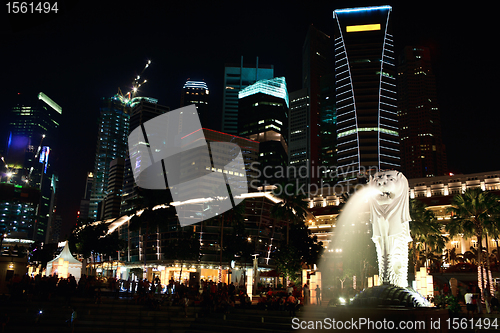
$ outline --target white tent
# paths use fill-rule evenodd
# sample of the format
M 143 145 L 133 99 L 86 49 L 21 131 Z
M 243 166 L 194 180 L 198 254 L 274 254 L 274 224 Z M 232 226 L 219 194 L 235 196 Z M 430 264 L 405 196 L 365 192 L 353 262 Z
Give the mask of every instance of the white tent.
M 77 281 L 81 278 L 82 262 L 73 257 L 69 249 L 69 243 L 66 241 L 64 248 L 60 254 L 56 258 L 52 260 L 47 263 L 46 274 L 48 276 L 55 274 L 60 278 L 68 278 L 70 274 L 75 277 Z

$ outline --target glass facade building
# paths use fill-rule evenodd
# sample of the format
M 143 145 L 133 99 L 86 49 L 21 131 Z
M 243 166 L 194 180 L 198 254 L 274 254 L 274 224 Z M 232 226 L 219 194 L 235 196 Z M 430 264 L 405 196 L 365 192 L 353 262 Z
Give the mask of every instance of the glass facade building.
M 102 206 L 102 202 L 106 195 L 111 161 L 117 158 L 125 158 L 128 154 L 128 139 L 130 115 L 130 107 L 122 102 L 117 96 L 110 98 L 103 98 L 101 103 L 97 145 L 96 150 L 94 169 L 94 181 L 92 187 L 89 209 L 89 218 L 98 220 L 101 219 Z
M 390 15 L 392 10 L 391 6 L 378 6 L 335 10 L 336 29 L 334 42 L 335 58 L 336 101 L 337 123 L 337 160 L 339 181 L 346 181 L 369 169 L 400 169 L 399 128 L 397 114 L 396 68 L 394 50 L 394 38 L 392 34 Z
M 228 65 L 225 66 L 224 80 L 223 103 L 222 132 L 237 135 L 238 133 L 238 95 L 239 91 L 259 80 L 268 79 L 272 79 L 274 76 L 274 67 L 271 65 L 259 65 L 258 56 L 256 59 L 256 64 L 252 65 L 244 64 L 242 55 L 240 64 Z

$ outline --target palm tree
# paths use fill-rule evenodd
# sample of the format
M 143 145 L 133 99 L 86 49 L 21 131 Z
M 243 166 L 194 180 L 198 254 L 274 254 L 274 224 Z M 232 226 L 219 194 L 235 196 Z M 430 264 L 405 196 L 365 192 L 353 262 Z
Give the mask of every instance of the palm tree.
M 452 214 L 452 220 L 445 226 L 451 236 L 461 234 L 465 237 L 469 237 L 476 236 L 478 246 L 477 257 L 477 262 L 482 273 L 484 267 L 483 258 L 483 248 L 482 241 L 490 224 L 494 225 L 500 212 L 499 198 L 488 192 L 486 192 L 479 188 L 469 188 L 462 194 L 457 195 L 452 199 L 451 206 L 447 211 Z M 480 285 L 482 293 L 485 286 L 483 277 L 481 278 Z M 489 286 L 489 278 L 487 283 Z
M 441 234 L 441 225 L 439 224 L 432 211 L 426 209 L 426 206 L 420 201 L 416 199 L 410 199 L 410 215 L 412 219 L 410 222 L 410 232 L 412 239 L 411 246 L 411 250 L 413 258 L 415 277 L 418 270 L 419 253 L 423 248 L 424 252 L 429 247 L 436 251 L 441 251 L 445 246 L 447 238 Z

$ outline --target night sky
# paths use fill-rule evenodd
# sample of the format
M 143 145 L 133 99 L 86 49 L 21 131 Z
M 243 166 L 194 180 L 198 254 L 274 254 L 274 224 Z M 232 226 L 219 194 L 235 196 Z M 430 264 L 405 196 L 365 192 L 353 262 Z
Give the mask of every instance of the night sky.
M 114 96 L 119 87 L 124 91 L 130 90 L 132 80 L 150 59 L 152 63 L 143 76 L 149 81 L 140 89 L 140 95 L 157 98 L 161 104 L 175 108 L 179 107 L 181 89 L 186 79 L 205 80 L 210 90 L 214 129 L 220 127 L 224 63 L 239 63 L 241 54 L 252 65 L 259 56 L 259 64 L 274 64 L 275 76 L 286 76 L 289 92 L 301 88 L 301 52 L 303 43 L 310 23 L 332 37 L 335 23 L 331 15 L 334 9 L 373 5 L 393 5 L 392 19 L 397 53 L 406 45 L 427 46 L 431 48 L 438 88 L 438 96 L 450 172 L 467 173 L 499 170 L 498 126 L 500 118 L 497 105 L 498 49 L 493 8 L 463 5 L 436 7 L 437 1 L 394 1 L 378 2 L 356 1 L 290 1 L 286 3 L 271 1 L 190 1 L 180 4 L 170 1 L 141 1 L 137 3 L 118 1 L 58 1 L 60 12 L 54 15 L 8 15 L 4 4 L 0 18 L 1 82 L 0 119 L 4 119 L 18 93 L 34 96 L 41 90 L 63 108 L 60 147 L 53 165 L 58 169 L 61 187 L 58 208 L 67 225 L 74 221 L 84 189 L 86 173 L 93 170 L 97 131 L 99 98 Z

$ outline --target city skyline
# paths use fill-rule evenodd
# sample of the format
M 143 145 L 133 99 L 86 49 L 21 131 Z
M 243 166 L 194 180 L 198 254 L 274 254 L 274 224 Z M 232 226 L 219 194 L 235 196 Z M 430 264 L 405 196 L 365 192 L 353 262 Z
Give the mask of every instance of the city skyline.
M 227 14 L 242 12 L 229 3 L 205 4 L 200 2 L 185 21 L 174 16 L 184 12 L 181 5 L 160 5 L 155 12 L 152 4 L 146 4 L 145 12 L 133 17 L 134 10 L 104 3 L 93 7 L 80 3 L 59 17 L 38 26 L 20 28 L 4 19 L 3 43 L 10 52 L 2 55 L 6 78 L 2 87 L 5 98 L 0 106 L 3 114 L 11 108 L 10 97 L 18 93 L 35 94 L 43 90 L 64 108 L 65 113 L 61 128 L 66 139 L 62 144 L 64 152 L 54 152 L 58 159 L 55 165 L 76 165 L 72 170 L 60 172 L 61 196 L 59 205 L 66 205 L 65 224 L 69 216 L 76 216 L 79 200 L 83 197 L 86 173 L 93 170 L 100 98 L 116 95 L 119 86 L 124 92 L 147 60 L 152 60 L 151 68 L 143 75 L 149 80 L 140 90 L 141 95 L 156 98 L 161 104 L 177 109 L 182 86 L 189 77 L 204 79 L 210 88 L 211 110 L 217 111 L 220 125 L 224 63 L 237 63 L 241 56 L 252 60 L 258 55 L 260 64 L 274 64 L 275 76 L 285 76 L 291 91 L 301 88 L 301 49 L 310 23 L 328 35 L 333 35 L 334 27 L 333 11 L 340 8 L 388 4 L 393 6 L 395 50 L 398 54 L 405 45 L 423 45 L 431 48 L 438 85 L 438 95 L 443 126 L 443 139 L 447 148 L 450 171 L 466 173 L 497 170 L 492 157 L 498 154 L 498 148 L 491 145 L 477 146 L 482 142 L 494 142 L 494 126 L 499 116 L 492 113 L 493 95 L 488 93 L 486 64 L 481 62 L 481 53 L 487 49 L 489 20 L 481 20 L 483 33 L 476 35 L 471 28 L 480 23 L 478 16 L 467 22 L 457 21 L 464 9 L 459 7 L 436 8 L 423 5 L 413 8 L 390 1 L 378 3 L 346 2 L 308 5 L 298 2 L 288 8 L 266 3 L 265 7 L 251 6 L 243 17 L 228 19 Z M 203 37 L 192 37 L 195 31 L 202 32 Z M 132 19 L 145 25 L 127 23 Z

